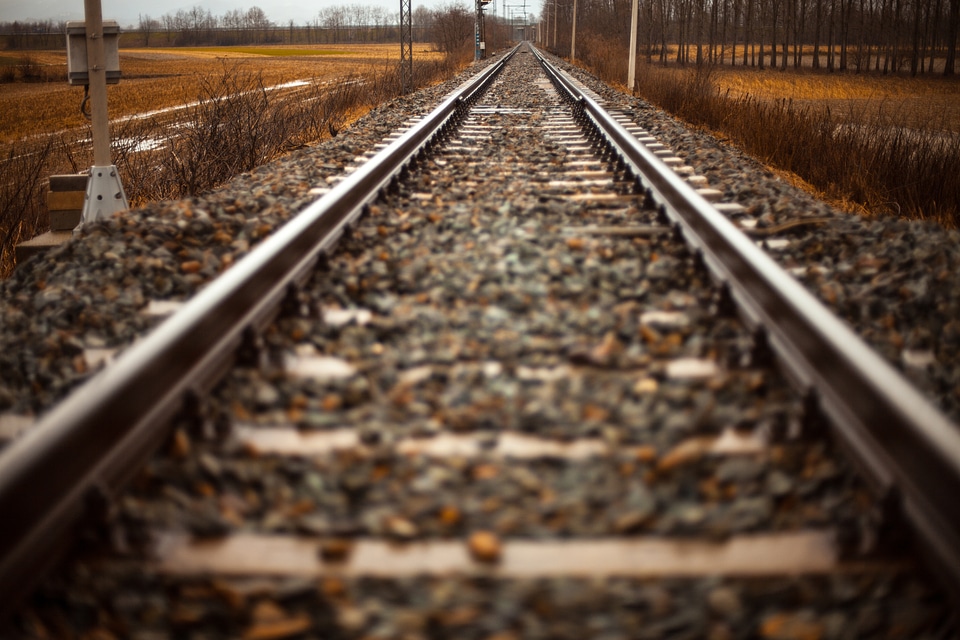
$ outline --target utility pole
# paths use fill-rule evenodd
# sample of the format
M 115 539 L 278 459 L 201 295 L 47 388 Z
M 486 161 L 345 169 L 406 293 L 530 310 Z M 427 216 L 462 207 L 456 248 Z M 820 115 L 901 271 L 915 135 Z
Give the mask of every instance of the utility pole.
M 412 47 L 413 43 L 412 30 L 412 15 L 411 4 L 412 0 L 400 0 L 400 43 L 401 47 L 400 64 L 401 90 L 404 95 L 413 90 L 413 60 Z
M 529 17 L 526 10 L 526 0 L 523 0 L 522 9 L 522 15 L 523 40 L 529 40 L 528 28 L 529 26 Z
M 554 0 L 554 12 L 553 19 L 554 17 L 553 32 L 553 47 L 556 48 L 557 46 L 557 34 L 558 12 L 558 0 Z
M 628 77 L 627 86 L 632 95 L 635 89 L 636 71 L 636 56 L 637 40 L 638 18 L 638 6 L 639 0 L 632 0 L 630 44 L 628 63 Z
M 577 18 L 577 0 L 574 0 L 573 5 L 572 27 L 571 46 L 571 62 L 575 62 L 576 58 L 575 51 L 576 38 Z
M 481 60 L 482 56 L 481 46 L 482 36 L 482 27 L 483 17 L 481 0 L 475 0 L 475 61 Z
M 91 111 L 91 119 L 94 153 L 94 164 L 91 168 L 80 224 L 108 218 L 115 213 L 129 208 L 117 168 L 111 162 L 109 124 L 107 101 L 107 57 L 105 45 L 102 13 L 100 0 L 84 0 L 87 79 Z

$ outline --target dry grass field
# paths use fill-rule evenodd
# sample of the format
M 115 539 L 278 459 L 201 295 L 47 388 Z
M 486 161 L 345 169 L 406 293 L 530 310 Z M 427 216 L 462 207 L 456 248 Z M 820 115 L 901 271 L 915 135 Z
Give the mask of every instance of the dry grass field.
M 761 71 L 750 68 L 721 67 L 714 70 L 712 80 L 721 92 L 729 92 L 731 97 L 751 96 L 765 101 L 792 100 L 796 106 L 829 107 L 835 116 L 846 122 L 861 123 L 866 120 L 886 125 L 960 132 L 960 81 L 938 77 L 913 77 L 869 74 L 829 73 L 806 71 Z
M 709 129 L 805 185 L 845 209 L 873 215 L 885 214 L 937 221 L 948 227 L 960 227 L 960 80 L 954 78 L 825 72 L 806 69 L 784 71 L 710 65 L 682 67 L 642 64 L 638 71 L 638 94 L 694 125 Z
M 121 49 L 120 56 L 122 78 L 120 84 L 107 87 L 111 119 L 177 106 L 197 99 L 203 79 L 222 74 L 224 68 L 235 68 L 240 71 L 261 74 L 266 87 L 300 80 L 323 81 L 372 70 L 397 63 L 400 45 L 341 45 L 293 46 Z M 82 88 L 67 86 L 65 52 L 31 52 L 30 57 L 39 64 L 62 70 L 63 83 L 21 83 L 4 85 L 0 94 L 0 149 L 25 137 L 54 133 L 86 124 L 79 110 L 83 94 Z M 442 54 L 421 49 L 414 52 L 419 60 L 441 60 Z M 18 58 L 7 54 L 0 62 L 13 65 Z
M 350 45 L 135 49 L 120 49 L 122 82 L 107 88 L 114 162 L 118 166 L 131 207 L 166 198 L 179 198 L 199 193 L 284 154 L 333 135 L 374 106 L 397 96 L 401 89 L 398 73 L 399 45 Z M 6 82 L 0 87 L 0 173 L 9 179 L 0 182 L 0 279 L 14 268 L 14 245 L 48 228 L 45 203 L 46 179 L 52 174 L 84 172 L 92 163 L 89 125 L 80 111 L 83 89 L 66 85 L 65 54 L 56 52 L 30 52 L 29 56 L 0 56 L 0 77 L 24 77 L 29 65 L 30 79 L 48 78 L 54 81 Z M 453 69 L 446 55 L 419 47 L 414 53 L 414 86 L 424 86 L 448 76 Z

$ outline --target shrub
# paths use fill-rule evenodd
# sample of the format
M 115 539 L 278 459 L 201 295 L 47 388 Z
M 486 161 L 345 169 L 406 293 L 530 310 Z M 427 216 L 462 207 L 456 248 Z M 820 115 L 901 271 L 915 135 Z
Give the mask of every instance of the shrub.
M 0 277 L 7 277 L 13 269 L 16 245 L 23 240 L 28 239 L 49 227 L 44 217 L 44 185 L 46 181 L 46 169 L 54 143 L 51 139 L 32 148 L 11 149 L 5 158 L 0 158 L 0 202 Z

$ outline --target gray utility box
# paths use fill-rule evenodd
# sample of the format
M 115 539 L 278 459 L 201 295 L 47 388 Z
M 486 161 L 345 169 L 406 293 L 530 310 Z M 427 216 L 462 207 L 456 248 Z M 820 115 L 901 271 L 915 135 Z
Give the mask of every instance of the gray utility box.
M 69 21 L 66 28 L 67 34 L 67 51 L 68 81 L 70 85 L 89 85 L 85 22 L 81 21 Z M 119 57 L 119 26 L 116 21 L 108 20 L 103 22 L 103 34 L 106 63 L 106 84 L 118 84 L 121 76 Z

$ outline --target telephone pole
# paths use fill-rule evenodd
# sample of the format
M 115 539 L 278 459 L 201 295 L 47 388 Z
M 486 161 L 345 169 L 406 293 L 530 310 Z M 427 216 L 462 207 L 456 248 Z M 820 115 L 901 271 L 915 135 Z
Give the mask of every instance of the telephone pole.
M 575 52 L 576 40 L 577 18 L 577 0 L 574 0 L 573 5 L 572 25 L 571 48 L 571 62 L 575 62 L 576 58 Z

